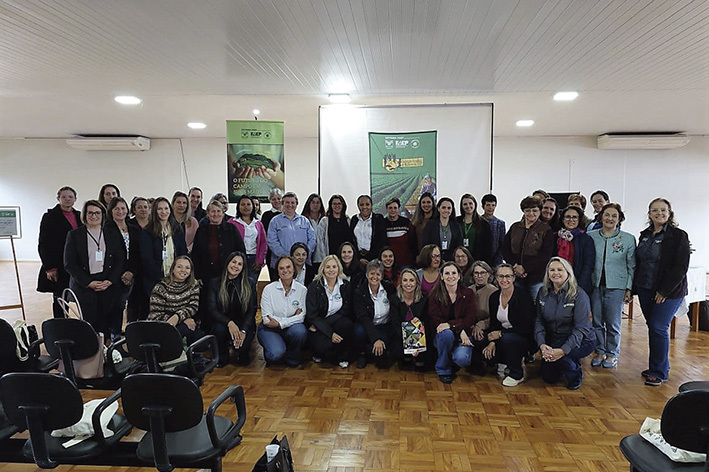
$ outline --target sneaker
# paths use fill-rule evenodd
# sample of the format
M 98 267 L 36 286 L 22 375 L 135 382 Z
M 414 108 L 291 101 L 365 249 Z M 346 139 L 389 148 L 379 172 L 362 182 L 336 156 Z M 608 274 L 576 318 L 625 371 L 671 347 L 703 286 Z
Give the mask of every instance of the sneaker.
M 659 386 L 665 381 L 658 377 L 650 375 L 646 377 L 645 381 L 645 385 L 652 386 L 657 387 L 655 386 Z
M 321 363 L 322 361 L 322 357 L 312 356 L 312 361 L 315 363 Z
M 641 372 L 641 376 L 644 378 L 646 378 L 650 377 L 651 373 L 652 372 L 648 369 Z
M 518 380 L 513 378 L 509 376 L 506 376 L 502 382 L 502 385 L 508 387 L 513 387 L 517 386 L 524 381 L 524 378 Z
M 498 363 L 497 368 L 497 375 L 502 378 L 503 377 L 505 377 L 505 370 L 507 369 L 507 365 L 506 364 Z
M 356 364 L 356 368 L 358 369 L 362 369 L 366 367 L 368 363 L 367 359 L 365 355 L 362 355 L 358 360 Z
M 450 375 L 440 374 L 439 373 L 438 377 L 441 382 L 445 384 L 451 384 L 453 381 L 453 375 L 449 374 Z
M 616 367 L 618 362 L 617 358 L 609 357 L 607 357 L 602 363 L 603 368 L 612 368 Z
M 349 362 L 347 361 L 340 361 L 338 365 L 343 369 L 345 369 L 349 367 Z
M 604 362 L 604 355 L 600 354 L 597 354 L 591 361 L 591 366 L 593 367 L 597 367 L 601 366 Z
M 569 390 L 578 390 L 580 387 L 582 382 L 582 378 L 580 376 L 579 378 L 571 380 L 568 381 L 567 388 Z

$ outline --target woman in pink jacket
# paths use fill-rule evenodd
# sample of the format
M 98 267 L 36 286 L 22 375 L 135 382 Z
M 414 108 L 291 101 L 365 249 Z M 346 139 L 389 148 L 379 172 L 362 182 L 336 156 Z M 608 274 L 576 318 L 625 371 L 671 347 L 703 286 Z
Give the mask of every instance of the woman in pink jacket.
M 256 287 L 257 281 L 262 268 L 265 264 L 265 260 L 267 249 L 267 237 L 262 223 L 256 218 L 256 211 L 250 196 L 242 195 L 238 201 L 237 210 L 237 215 L 228 221 L 236 226 L 244 242 L 246 249 L 249 271 L 248 276 L 252 286 Z

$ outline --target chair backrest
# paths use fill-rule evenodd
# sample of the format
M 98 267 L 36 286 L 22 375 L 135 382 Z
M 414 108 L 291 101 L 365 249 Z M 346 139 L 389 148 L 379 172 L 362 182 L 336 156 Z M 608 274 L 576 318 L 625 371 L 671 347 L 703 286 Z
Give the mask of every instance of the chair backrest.
M 133 358 L 147 364 L 151 372 L 156 372 L 152 367 L 154 363 L 165 362 L 173 360 L 179 357 L 184 351 L 182 340 L 178 329 L 166 322 L 160 321 L 141 320 L 128 323 L 125 330 L 127 348 Z
M 16 355 L 17 339 L 15 333 L 11 325 L 5 319 L 0 319 L 0 374 L 3 373 L 19 370 L 21 363 Z
M 678 394 L 671 398 L 666 404 L 662 414 L 661 423 L 661 429 L 664 439 L 671 445 L 681 449 L 699 453 L 709 453 L 709 390 L 690 390 Z
M 71 343 L 69 349 L 72 360 L 80 360 L 87 359 L 95 355 L 99 349 L 99 345 L 97 335 L 92 326 L 86 321 L 73 318 L 54 318 L 45 320 L 42 324 L 42 333 L 45 340 L 45 345 L 49 354 L 54 358 L 62 358 L 58 343 L 69 341 Z
M 122 386 L 122 394 L 123 410 L 126 417 L 133 426 L 147 431 L 151 430 L 150 412 L 168 411 L 163 415 L 165 432 L 174 432 L 186 430 L 199 424 L 203 415 L 203 403 L 201 394 L 198 387 L 189 379 L 185 377 L 171 374 L 155 373 L 141 373 L 127 376 L 124 380 Z

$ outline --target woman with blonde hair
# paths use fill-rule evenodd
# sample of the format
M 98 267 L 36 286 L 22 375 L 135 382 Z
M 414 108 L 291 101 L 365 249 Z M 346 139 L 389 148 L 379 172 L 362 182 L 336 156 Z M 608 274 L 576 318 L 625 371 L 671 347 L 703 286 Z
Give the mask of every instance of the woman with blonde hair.
M 351 319 L 350 292 L 350 283 L 344 279 L 343 269 L 337 256 L 329 255 L 324 258 L 319 267 L 317 275 L 312 283 L 308 287 L 306 299 L 306 325 L 309 325 L 309 339 L 313 354 L 313 361 L 317 363 L 321 362 L 323 358 L 330 357 L 343 369 L 349 366 L 351 339 L 354 326 Z
M 534 336 L 542 354 L 541 377 L 548 383 L 554 383 L 564 376 L 567 380 L 567 388 L 572 391 L 580 388 L 583 375 L 580 360 L 593 352 L 595 345 L 595 338 L 590 320 L 591 310 L 589 297 L 578 284 L 570 263 L 561 257 L 556 256 L 551 258 L 547 265 L 542 285 L 536 300 L 537 317 L 534 332 Z

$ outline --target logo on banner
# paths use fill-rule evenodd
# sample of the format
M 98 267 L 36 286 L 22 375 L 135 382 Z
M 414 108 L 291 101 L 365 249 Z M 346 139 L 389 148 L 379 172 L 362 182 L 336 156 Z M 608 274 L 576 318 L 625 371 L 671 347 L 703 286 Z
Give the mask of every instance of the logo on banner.
M 399 168 L 423 167 L 424 163 L 424 158 L 397 158 L 395 154 L 385 154 L 382 160 L 382 164 L 383 168 L 389 172 L 391 172 Z
M 242 139 L 271 139 L 272 135 L 271 131 L 263 131 L 256 129 L 241 129 L 241 135 Z
M 384 144 L 386 149 L 405 149 L 409 147 L 416 149 L 420 147 L 420 142 L 419 138 L 408 139 L 402 136 L 392 136 L 384 139 Z

